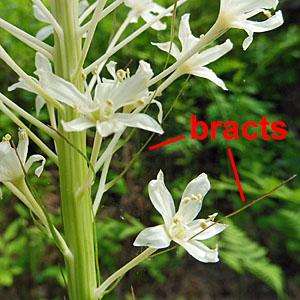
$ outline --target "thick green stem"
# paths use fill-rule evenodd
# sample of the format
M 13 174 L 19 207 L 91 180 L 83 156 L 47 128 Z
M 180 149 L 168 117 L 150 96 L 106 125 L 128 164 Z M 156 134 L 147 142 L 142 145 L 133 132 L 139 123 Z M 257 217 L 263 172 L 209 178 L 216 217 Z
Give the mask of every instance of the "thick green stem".
M 59 164 L 61 199 L 65 238 L 67 244 L 74 257 L 73 262 L 65 260 L 67 272 L 69 296 L 70 300 L 93 300 L 97 299 L 93 294 L 97 284 L 96 280 L 95 261 L 93 230 L 93 223 L 91 209 L 92 205 L 90 192 L 88 188 L 80 194 L 80 197 L 76 197 L 78 188 L 85 182 L 88 172 L 88 168 L 86 160 L 75 148 L 70 146 L 64 139 L 60 139 L 57 143 L 57 150 Z M 52 12 L 63 31 L 63 39 L 55 33 L 55 49 L 54 58 L 56 74 L 67 80 L 71 80 L 71 75 L 78 63 L 81 53 L 81 39 L 78 33 L 79 28 L 78 19 L 78 0 L 51 0 L 51 6 Z M 76 112 L 73 108 L 67 107 L 64 115 L 58 114 L 59 124 L 58 129 L 70 142 L 84 153 L 86 153 L 86 132 L 74 132 L 68 133 L 64 131 L 61 125 L 61 120 L 70 121 L 78 116 Z M 83 91 L 83 80 L 81 76 L 72 80 L 79 90 Z

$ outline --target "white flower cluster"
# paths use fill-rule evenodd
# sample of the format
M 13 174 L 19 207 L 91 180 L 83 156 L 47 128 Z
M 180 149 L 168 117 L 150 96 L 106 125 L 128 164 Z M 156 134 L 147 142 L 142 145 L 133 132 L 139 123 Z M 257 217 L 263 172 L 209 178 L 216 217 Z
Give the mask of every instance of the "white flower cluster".
M 25 129 L 21 129 L 23 130 L 19 130 L 19 142 L 17 148 L 15 149 L 11 146 L 10 142 L 11 136 L 8 134 L 4 137 L 0 143 L 0 182 L 11 182 L 13 183 L 25 177 L 24 171 L 27 172 L 30 168 L 34 162 L 43 161 L 40 167 L 36 168 L 35 173 L 39 178 L 43 170 L 45 162 L 46 161 L 44 157 L 38 154 L 30 156 L 27 161 L 27 157 L 29 142 L 28 136 Z
M 44 42 L 52 33 L 56 34 L 63 53 L 66 40 L 60 24 L 40 0 L 33 0 L 34 15 L 38 20 L 48 24 L 33 37 L 0 18 L 0 26 L 36 50 L 36 74 L 38 78 L 27 76 L 0 46 L 0 56 L 20 77 L 18 82 L 9 87 L 9 91 L 20 88 L 36 94 L 36 111 L 37 117 L 46 102 L 52 127 L 67 132 L 81 132 L 94 127 L 97 134 L 95 140 L 114 135 L 108 147 L 97 162 L 101 141 L 93 149 L 91 162 L 97 171 L 103 166 L 97 197 L 97 208 L 105 189 L 106 177 L 110 161 L 117 142 L 127 127 L 137 128 L 160 134 L 164 132 L 161 126 L 162 120 L 162 104 L 155 100 L 171 83 L 184 74 L 189 74 L 207 79 L 227 91 L 225 83 L 207 66 L 229 52 L 234 45 L 228 38 L 222 45 L 210 46 L 218 37 L 231 28 L 244 29 L 248 35 L 242 44 L 245 51 L 252 42 L 254 33 L 268 31 L 278 27 L 284 22 L 281 11 L 271 14 L 270 9 L 275 10 L 279 0 L 221 0 L 219 15 L 216 22 L 206 34 L 198 38 L 192 34 L 189 22 L 190 14 L 185 14 L 181 17 L 178 36 L 182 48 L 171 42 L 151 43 L 160 49 L 171 54 L 176 59 L 175 63 L 161 73 L 155 76 L 149 63 L 141 60 L 134 75 L 127 69 L 116 69 L 117 64 L 110 57 L 147 29 L 164 30 L 167 26 L 160 20 L 166 16 L 170 16 L 174 9 L 174 5 L 166 9 L 151 0 L 115 0 L 105 8 L 106 1 L 97 1 L 90 7 L 87 1 L 76 2 L 75 8 L 78 28 L 74 38 L 85 39 L 84 45 L 73 74 L 67 80 L 53 73 L 51 61 L 55 62 L 55 49 Z M 156 179 L 149 182 L 149 192 L 152 203 L 164 219 L 164 224 L 143 230 L 134 241 L 134 246 L 145 246 L 156 249 L 168 247 L 172 240 L 182 246 L 196 259 L 203 262 L 218 262 L 218 249 L 210 249 L 200 242 L 222 232 L 227 226 L 223 224 L 214 223 L 215 214 L 205 219 L 195 219 L 201 208 L 203 199 L 210 187 L 206 174 L 202 174 L 188 184 L 183 194 L 178 211 L 175 212 L 173 200 L 164 183 L 163 174 L 160 170 Z M 29 143 L 27 133 L 22 129 L 19 133 L 19 143 L 16 152 L 11 146 L 7 135 L 0 144 L 0 181 L 14 183 L 24 176 L 21 162 L 26 172 L 34 162 L 42 160 L 42 165 L 34 171 L 39 177 L 44 167 L 45 159 L 39 155 L 33 155 L 26 161 Z M 84 62 L 97 24 L 107 15 L 124 3 L 129 11 L 126 19 L 117 32 L 103 55 L 88 67 L 84 68 Z M 6 112 L 7 105 L 27 120 L 38 126 L 40 122 L 1 95 L 0 109 Z M 138 22 L 140 17 L 147 23 L 117 44 L 129 24 Z M 142 111 L 152 103 L 159 107 L 158 122 Z M 49 148 L 36 139 L 36 143 L 51 157 L 58 158 Z M 267 18 L 264 22 L 254 21 L 250 19 L 262 12 Z M 100 74 L 105 64 L 111 78 L 102 78 Z M 82 89 L 75 85 L 77 78 L 83 78 Z M 165 79 L 157 89 L 150 87 Z M 188 0 L 179 0 L 177 6 L 184 4 Z M 67 116 L 63 113 L 71 109 L 72 113 Z M 58 125 L 55 117 L 61 113 Z M 22 121 L 16 120 L 17 126 L 22 126 Z M 49 132 L 45 126 L 40 125 L 43 130 Z
M 144 229 L 138 236 L 133 244 L 136 246 L 145 246 L 159 249 L 169 247 L 171 239 L 185 248 L 193 257 L 202 262 L 218 262 L 218 253 L 217 249 L 210 249 L 199 241 L 208 239 L 212 237 L 226 229 L 227 225 L 213 222 L 217 214 L 213 214 L 207 219 L 200 219 L 194 220 L 201 209 L 204 197 L 210 188 L 210 184 L 208 180 L 207 175 L 203 173 L 189 183 L 185 189 L 182 196 L 178 211 L 175 213 L 174 203 L 171 195 L 164 183 L 164 176 L 162 170 L 157 174 L 157 179 L 150 182 L 148 188 L 151 201 L 154 206 L 162 216 L 165 224 Z

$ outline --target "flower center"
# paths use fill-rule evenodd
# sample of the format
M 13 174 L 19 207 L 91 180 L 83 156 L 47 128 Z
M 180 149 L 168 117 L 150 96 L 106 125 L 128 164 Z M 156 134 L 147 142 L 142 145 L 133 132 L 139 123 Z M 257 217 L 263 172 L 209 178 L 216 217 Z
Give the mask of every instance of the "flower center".
M 173 219 L 171 224 L 169 228 L 169 235 L 170 235 L 172 239 L 177 238 L 177 239 L 181 239 L 180 236 L 186 231 L 187 227 L 185 223 L 183 221 L 181 216 L 175 216 Z

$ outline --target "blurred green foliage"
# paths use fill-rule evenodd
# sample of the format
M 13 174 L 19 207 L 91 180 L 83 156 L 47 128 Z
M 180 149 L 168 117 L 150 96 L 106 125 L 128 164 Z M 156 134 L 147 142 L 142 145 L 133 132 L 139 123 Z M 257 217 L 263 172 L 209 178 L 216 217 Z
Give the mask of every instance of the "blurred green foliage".
M 175 200 L 179 202 L 183 189 L 189 181 L 202 171 L 208 173 L 212 183 L 212 191 L 207 195 L 201 216 L 205 217 L 216 210 L 225 215 L 241 207 L 241 201 L 227 154 L 227 147 L 232 148 L 247 201 L 253 200 L 277 186 L 281 181 L 300 171 L 300 148 L 299 137 L 300 119 L 299 82 L 300 34 L 299 21 L 300 9 L 287 0 L 281 1 L 286 21 L 283 27 L 265 34 L 255 34 L 253 43 L 245 53 L 241 47 L 245 32 L 232 30 L 220 39 L 218 43 L 230 37 L 235 46 L 231 52 L 210 66 L 226 83 L 230 92 L 225 92 L 203 79 L 191 78 L 164 125 L 165 135 L 152 139 L 153 144 L 184 134 L 189 138 L 153 151 L 145 151 L 129 171 L 105 197 L 97 225 L 101 271 L 104 278 L 140 251 L 132 247 L 133 238 L 146 226 L 160 223 L 160 219 L 152 208 L 146 192 L 147 183 L 162 169 L 166 175 L 166 183 Z M 208 299 L 276 299 L 275 292 L 282 299 L 289 297 L 294 300 L 300 293 L 299 257 L 300 241 L 300 181 L 298 177 L 263 201 L 234 217 L 229 221 L 230 227 L 219 237 L 208 242 L 214 247 L 218 239 L 221 263 L 230 266 L 222 269 L 229 278 L 232 274 L 230 268 L 238 273 L 236 282 L 225 281 L 223 293 L 214 298 L 211 290 L 222 285 L 223 280 L 216 281 L 210 290 L 206 287 Z M 35 228 L 28 212 L 8 191 L 4 189 L 4 199 L 0 204 L 0 299 L 51 300 L 63 299 L 65 293 L 62 272 L 63 259 L 58 255 L 53 245 Z M 199 285 L 210 273 L 212 282 L 220 270 L 209 265 L 199 266 L 201 274 L 197 273 L 196 264 L 180 247 L 173 251 L 148 260 L 127 275 L 114 292 L 106 296 L 106 300 L 131 299 L 130 285 L 134 286 L 137 299 L 143 300 L 162 299 L 197 299 L 205 292 L 199 288 L 192 293 L 190 287 L 185 289 L 184 279 L 196 274 Z M 249 141 L 240 136 L 239 140 L 223 140 L 222 131 L 217 131 L 217 139 L 200 141 L 190 139 L 190 122 L 191 114 L 208 123 L 212 121 L 236 121 L 239 125 L 249 121 L 259 122 L 266 115 L 269 122 L 280 120 L 288 124 L 288 137 L 282 141 L 257 139 Z M 118 62 L 119 69 L 128 65 L 134 70 L 139 59 L 149 60 L 156 74 L 161 71 L 167 56 L 149 43 L 154 42 L 164 42 L 170 40 L 170 31 L 158 32 L 150 29 L 111 58 Z M 192 0 L 178 9 L 175 29 L 177 33 L 180 15 L 191 11 L 191 27 L 195 36 L 206 32 L 213 23 L 218 11 L 218 1 Z M 0 0 L 1 8 L 0 17 L 33 35 L 44 25 L 33 19 L 30 0 Z M 57 172 L 54 167 L 48 162 L 48 172 L 43 174 L 43 181 L 34 179 L 34 184 L 46 205 L 56 217 L 55 222 L 59 228 L 61 221 L 59 208 Z M 0 34 L 0 43 L 29 75 L 34 71 L 34 52 L 1 29 Z M 118 28 L 128 10 L 118 9 L 115 16 L 109 15 L 104 23 L 100 24 L 88 58 L 88 63 L 96 59 L 104 52 L 114 23 Z M 115 155 L 109 179 L 114 178 L 126 165 L 147 139 L 148 133 L 135 132 L 129 143 Z M 34 95 L 22 90 L 9 93 L 10 98 L 34 115 Z M 163 103 L 165 113 L 171 107 L 184 82 L 182 77 L 157 99 Z M 17 81 L 17 76 L 0 61 L 0 91 L 6 94 L 7 87 Z M 9 133 L 16 139 L 17 129 L 5 115 L 0 114 L 0 135 Z M 251 293 L 253 278 L 251 273 L 275 291 L 267 290 L 267 296 L 260 293 L 258 289 Z M 176 294 L 170 292 L 171 280 L 181 280 Z M 224 296 L 230 289 L 229 285 L 238 286 L 239 294 L 230 294 L 228 298 Z M 134 31 L 144 21 L 140 20 L 138 24 L 133 24 L 126 30 L 124 37 Z M 47 123 L 47 114 L 43 110 L 39 118 Z M 166 6 L 172 4 L 171 0 L 160 0 L 160 4 Z M 150 108 L 154 116 L 158 112 Z M 170 17 L 166 22 L 170 28 Z M 42 136 L 47 143 L 48 137 Z M 52 43 L 51 36 L 47 42 Z

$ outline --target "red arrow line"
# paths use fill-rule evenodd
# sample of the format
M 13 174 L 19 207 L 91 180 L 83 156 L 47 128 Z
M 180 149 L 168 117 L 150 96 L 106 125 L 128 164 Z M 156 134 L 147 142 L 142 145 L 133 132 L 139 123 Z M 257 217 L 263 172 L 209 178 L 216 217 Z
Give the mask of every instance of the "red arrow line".
M 184 135 L 179 137 L 178 137 L 162 143 L 149 147 L 149 150 L 152 150 L 172 143 L 186 138 L 185 137 Z
M 245 198 L 242 188 L 238 174 L 234 160 L 232 153 L 231 148 L 228 148 L 228 151 L 230 159 L 234 173 L 237 183 L 239 190 L 241 196 L 242 202 L 245 202 Z

